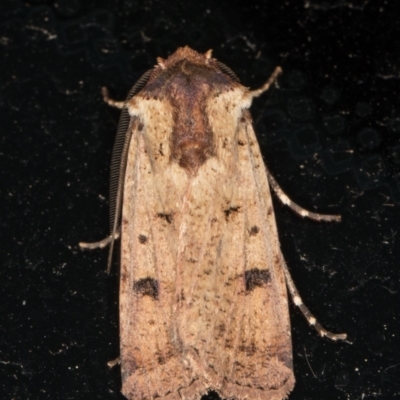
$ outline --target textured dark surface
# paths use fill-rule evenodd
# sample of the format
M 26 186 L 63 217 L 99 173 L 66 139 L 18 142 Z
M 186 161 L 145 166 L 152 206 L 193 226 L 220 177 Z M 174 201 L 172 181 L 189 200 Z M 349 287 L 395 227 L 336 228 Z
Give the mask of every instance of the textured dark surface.
M 0 399 L 121 399 L 119 367 L 109 370 L 106 363 L 118 356 L 117 262 L 110 277 L 106 275 L 107 251 L 82 252 L 76 247 L 79 241 L 99 240 L 107 234 L 109 165 L 119 112 L 103 104 L 99 88 L 107 85 L 113 97 L 122 99 L 142 73 L 154 65 L 157 56 L 166 57 L 179 46 L 188 45 L 201 52 L 213 48 L 215 57 L 229 66 L 248 87 L 261 86 L 277 64 L 285 71 L 279 80 L 279 87 L 257 100 L 252 111 L 262 149 L 270 170 L 290 197 L 308 209 L 342 213 L 342 223 L 318 223 L 301 219 L 275 201 L 283 253 L 304 301 L 325 327 L 336 332 L 347 332 L 352 343 L 332 343 L 317 336 L 297 310 L 291 309 L 296 386 L 289 399 L 394 399 L 400 397 L 399 289 L 400 157 L 399 47 L 400 26 L 394 2 L 365 0 L 343 1 L 166 1 L 156 0 L 140 1 L 0 1 L 0 106 L 1 208 Z

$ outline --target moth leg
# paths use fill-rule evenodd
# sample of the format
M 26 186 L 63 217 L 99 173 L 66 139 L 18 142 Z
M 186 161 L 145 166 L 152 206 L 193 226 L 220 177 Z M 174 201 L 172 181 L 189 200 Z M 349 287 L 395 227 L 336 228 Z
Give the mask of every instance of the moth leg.
M 267 91 L 270 87 L 276 80 L 278 76 L 282 73 L 282 70 L 280 66 L 277 66 L 267 81 L 258 89 L 253 90 L 249 92 L 249 96 L 252 98 L 258 97 L 259 96 L 263 93 Z
M 109 105 L 116 108 L 121 109 L 124 107 L 125 102 L 123 101 L 117 101 L 110 98 L 109 95 L 108 89 L 106 87 L 102 87 L 101 91 L 102 93 L 104 103 L 105 102 Z
M 326 330 L 316 319 L 303 302 L 295 285 L 291 277 L 290 273 L 284 260 L 282 258 L 282 266 L 285 276 L 286 283 L 292 299 L 294 303 L 300 310 L 303 314 L 311 326 L 312 326 L 316 329 L 320 336 L 324 337 L 324 336 L 334 341 L 343 340 L 347 339 L 347 334 L 344 333 L 340 334 L 336 334 Z
M 80 242 L 79 245 L 80 249 L 91 250 L 100 248 L 101 249 L 107 246 L 114 240 L 115 240 L 119 239 L 120 235 L 120 230 L 117 230 L 115 234 L 112 234 L 100 241 L 91 243 L 84 242 Z
M 270 185 L 273 190 L 279 199 L 283 204 L 288 206 L 295 212 L 301 216 L 309 218 L 318 221 L 341 221 L 341 216 L 339 215 L 320 214 L 309 211 L 303 208 L 293 201 L 286 195 L 277 182 L 269 172 L 267 169 L 267 174 Z
M 270 185 L 276 194 L 283 204 L 287 205 L 295 212 L 301 216 L 310 218 L 311 219 L 319 221 L 341 221 L 341 215 L 332 215 L 315 213 L 307 210 L 303 208 L 294 202 L 286 195 L 272 176 L 267 169 L 267 173 Z M 267 81 L 263 86 L 258 89 L 250 91 L 249 94 L 250 98 L 258 97 L 259 96 L 270 88 L 270 87 L 276 80 L 279 75 L 282 71 L 281 67 L 277 66 Z
M 121 364 L 121 358 L 119 357 L 115 358 L 117 359 L 111 360 L 107 363 L 107 364 L 109 368 L 112 368 L 116 366 L 117 365 Z

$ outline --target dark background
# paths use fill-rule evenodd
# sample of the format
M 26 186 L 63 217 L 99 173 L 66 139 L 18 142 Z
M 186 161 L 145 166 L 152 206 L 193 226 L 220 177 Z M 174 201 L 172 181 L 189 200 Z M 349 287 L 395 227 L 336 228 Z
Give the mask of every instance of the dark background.
M 399 291 L 400 115 L 399 99 L 400 59 L 399 45 L 400 27 L 396 1 L 341 0 L 241 1 L 110 0 L 12 1 L 0 0 L 0 144 L 1 170 L 0 361 L 0 399 L 122 399 L 119 367 L 110 370 L 106 363 L 118 356 L 118 269 L 116 260 L 111 276 L 106 275 L 107 251 L 81 252 L 77 242 L 99 240 L 108 233 L 108 185 L 109 161 L 119 113 L 103 104 L 99 88 L 106 85 L 114 98 L 123 99 L 137 78 L 154 65 L 157 56 L 166 57 L 178 47 L 187 44 L 201 52 L 212 48 L 214 56 L 232 68 L 249 88 L 261 86 L 277 64 L 285 71 L 279 80 L 279 86 L 256 101 L 252 108 L 256 130 L 268 167 L 290 197 L 306 208 L 343 215 L 342 223 L 320 223 L 301 219 L 276 201 L 275 208 L 283 252 L 304 301 L 327 329 L 348 333 L 350 343 L 333 343 L 316 335 L 297 309 L 291 308 L 296 386 L 289 399 L 394 399 L 400 397 Z

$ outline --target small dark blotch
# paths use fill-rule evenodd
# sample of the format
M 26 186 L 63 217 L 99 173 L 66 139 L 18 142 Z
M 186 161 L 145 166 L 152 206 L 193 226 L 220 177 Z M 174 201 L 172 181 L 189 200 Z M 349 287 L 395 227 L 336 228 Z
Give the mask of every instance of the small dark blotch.
M 143 296 L 148 296 L 154 299 L 154 300 L 158 300 L 159 293 L 158 282 L 157 280 L 149 277 L 145 278 L 143 278 L 133 283 L 133 288 L 135 292 L 142 295 Z
M 166 361 L 165 357 L 161 356 L 159 356 L 158 355 L 157 360 L 160 365 L 162 365 L 166 363 Z
M 225 213 L 226 220 L 228 220 L 230 216 L 234 213 L 238 212 L 240 208 L 239 206 L 233 206 L 225 210 L 224 211 L 224 215 Z
M 244 373 L 244 371 L 247 371 L 247 365 L 244 365 L 244 364 L 237 360 L 235 360 L 233 364 L 234 364 L 234 368 L 237 373 Z
M 257 226 L 255 225 L 251 227 L 249 232 L 251 236 L 254 236 L 258 234 L 260 230 L 261 229 Z
M 172 352 L 167 350 L 168 351 L 163 350 L 165 351 L 156 351 L 155 353 L 157 360 L 157 362 L 161 365 L 162 365 L 168 362 L 169 359 L 173 357 L 173 356 Z
M 272 206 L 271 208 L 270 206 L 267 210 L 267 215 L 271 215 L 273 212 Z
M 229 276 L 231 277 L 227 277 L 227 279 L 224 283 L 225 286 L 232 286 L 232 284 L 235 284 L 237 277 L 236 275 L 235 277 Z
M 159 154 L 162 156 L 164 156 L 163 148 L 163 144 L 161 143 L 160 142 L 159 150 Z
M 138 238 L 140 243 L 143 244 L 144 244 L 148 241 L 148 237 L 144 235 L 140 234 Z
M 269 271 L 270 270 L 265 269 L 261 270 L 257 268 L 252 269 L 245 272 L 245 288 L 247 292 L 249 292 L 253 290 L 257 287 L 264 287 L 271 281 L 271 277 Z
M 143 123 L 139 123 L 138 126 L 138 131 L 142 131 L 144 127 Z
M 169 349 L 166 350 L 164 347 L 163 351 L 160 351 L 160 350 L 155 353 L 157 358 L 157 362 L 161 365 L 166 364 L 168 361 L 169 360 L 174 357 L 174 353 Z
M 246 119 L 243 115 L 240 119 L 241 124 L 242 123 L 245 123 L 246 121 Z
M 245 142 L 241 140 L 238 140 L 238 145 L 241 146 L 245 146 Z
M 179 293 L 176 297 L 177 304 L 178 303 L 185 301 L 185 295 L 183 290 L 181 290 L 180 296 Z
M 221 336 L 226 332 L 226 325 L 224 323 L 220 323 L 222 324 L 219 324 L 216 328 L 218 335 Z
M 248 356 L 252 356 L 257 353 L 257 348 L 253 342 L 252 344 L 248 345 L 243 345 L 239 346 L 239 350 L 242 352 L 243 352 Z
M 173 219 L 173 215 L 171 214 L 162 213 L 158 213 L 157 216 L 160 218 L 164 219 L 170 224 L 171 224 Z

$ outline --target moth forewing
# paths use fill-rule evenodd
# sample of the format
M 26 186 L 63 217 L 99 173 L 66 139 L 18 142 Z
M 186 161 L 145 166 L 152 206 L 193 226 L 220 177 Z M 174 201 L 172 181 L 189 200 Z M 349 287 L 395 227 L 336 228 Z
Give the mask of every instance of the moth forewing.
M 294 386 L 290 325 L 286 287 L 290 291 L 296 303 L 319 332 L 333 339 L 344 339 L 323 329 L 302 303 L 287 269 L 281 253 L 266 170 L 254 132 L 249 111 L 252 99 L 267 90 L 281 71 L 279 66 L 260 89 L 250 91 L 240 84 L 238 78 L 229 68 L 211 57 L 211 51 L 200 54 L 186 46 L 179 49 L 166 60 L 158 59 L 158 65 L 147 75 L 142 88 L 123 105 L 129 111 L 131 132 L 124 168 L 124 155 L 121 160 L 119 194 L 123 194 L 121 224 L 120 336 L 121 349 L 122 392 L 129 399 L 139 400 L 159 398 L 197 400 L 210 390 L 216 390 L 223 398 L 279 400 L 285 399 Z M 271 186 L 279 197 L 301 215 L 325 219 L 318 214 L 308 212 L 290 201 L 273 179 Z M 117 206 L 114 220 L 119 219 Z M 108 99 L 108 104 L 119 104 Z M 116 235 L 115 222 L 112 237 Z

